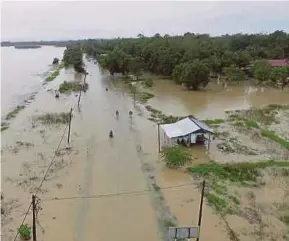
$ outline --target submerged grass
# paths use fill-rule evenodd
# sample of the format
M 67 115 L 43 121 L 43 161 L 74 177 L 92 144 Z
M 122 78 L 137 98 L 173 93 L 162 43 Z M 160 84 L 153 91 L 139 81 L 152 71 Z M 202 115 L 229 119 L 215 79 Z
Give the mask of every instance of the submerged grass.
M 255 182 L 257 177 L 260 175 L 259 170 L 260 169 L 268 167 L 289 167 L 289 162 L 283 161 L 277 161 L 279 162 L 271 161 L 265 161 L 263 162 L 250 163 L 246 162 L 233 164 L 221 164 L 214 162 L 207 164 L 202 164 L 198 166 L 190 168 L 189 170 L 192 174 L 196 174 L 201 176 L 208 177 L 216 178 L 220 180 L 227 180 L 232 182 L 244 184 L 249 181 Z
M 205 123 L 209 125 L 216 125 L 224 123 L 226 121 L 223 119 L 207 119 L 209 120 L 204 120 Z
M 191 174 L 199 176 L 205 177 L 209 183 L 210 191 L 206 193 L 206 197 L 209 205 L 210 205 L 218 212 L 224 214 L 233 214 L 238 212 L 240 201 L 238 197 L 229 192 L 231 191 L 226 187 L 234 185 L 242 185 L 246 186 L 250 185 L 255 187 L 257 182 L 257 177 L 261 176 L 260 169 L 271 167 L 289 167 L 289 162 L 263 161 L 265 162 L 251 163 L 223 164 L 213 162 L 206 164 L 201 164 L 197 166 L 188 169 Z
M 86 83 L 82 84 L 82 83 L 77 81 L 69 82 L 65 81 L 61 84 L 60 84 L 59 88 L 59 92 L 62 93 L 66 93 L 77 92 L 81 90 L 84 90 L 82 91 L 86 92 L 88 88 L 88 84 Z
M 9 119 L 15 118 L 18 113 L 26 107 L 24 105 L 20 105 L 18 106 L 13 110 L 7 114 L 6 119 L 7 120 L 11 120 Z
M 145 92 L 141 92 L 139 96 L 140 100 L 142 103 L 146 103 L 149 99 L 153 98 L 155 96 L 151 93 Z
M 40 121 L 43 124 L 49 125 L 52 124 L 65 124 L 69 122 L 70 117 L 70 113 L 69 112 L 67 113 L 64 112 L 60 113 L 49 113 L 36 117 L 36 120 Z
M 163 124 L 167 124 L 174 123 L 186 117 L 173 116 L 171 115 L 166 115 L 159 110 L 155 109 L 152 107 L 148 105 L 144 107 L 146 108 L 146 110 L 150 112 L 150 116 L 149 120 L 154 121 L 152 122 Z
M 62 63 L 60 64 L 59 64 L 53 72 L 52 72 L 50 76 L 48 76 L 45 80 L 49 82 L 50 81 L 52 81 L 59 75 L 60 71 L 64 66 L 64 64 Z
M 1 132 L 6 130 L 10 127 L 7 126 L 1 126 Z
M 262 136 L 268 138 L 273 141 L 277 143 L 284 148 L 289 150 L 289 142 L 286 140 L 276 135 L 274 132 L 266 130 L 262 130 L 261 132 Z
M 169 168 L 178 168 L 183 166 L 191 160 L 191 155 L 187 149 L 183 147 L 177 146 L 173 147 L 164 147 L 161 153 L 161 156 L 163 160 Z

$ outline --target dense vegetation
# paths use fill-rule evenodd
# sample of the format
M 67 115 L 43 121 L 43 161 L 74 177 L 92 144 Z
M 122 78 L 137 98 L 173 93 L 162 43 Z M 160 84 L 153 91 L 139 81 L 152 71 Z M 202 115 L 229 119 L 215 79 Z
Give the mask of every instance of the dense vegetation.
M 63 60 L 64 65 L 66 68 L 72 66 L 76 72 L 83 73 L 85 72 L 84 66 L 81 46 L 78 44 L 76 45 L 67 46 L 64 52 L 62 62 Z
M 250 64 L 255 60 L 289 58 L 289 34 L 282 31 L 276 31 L 271 34 L 246 34 L 226 35 L 218 37 L 211 37 L 208 35 L 196 35 L 192 33 L 187 33 L 182 36 L 170 36 L 166 35 L 162 38 L 158 33 L 153 37 L 145 37 L 141 35 L 136 38 L 101 40 L 89 40 L 82 43 L 83 49 L 89 56 L 97 59 L 101 67 L 108 70 L 111 74 L 118 73 L 126 74 L 131 73 L 138 76 L 144 71 L 157 75 L 168 76 L 174 79 L 177 83 L 186 85 L 189 89 L 197 89 L 201 87 L 205 87 L 209 81 L 210 77 L 219 76 L 231 81 L 241 81 L 245 79 L 245 75 L 253 77 L 261 82 L 271 81 L 273 84 L 279 82 L 286 82 L 286 79 L 289 75 L 289 71 L 287 67 L 279 68 L 272 68 L 262 62 L 259 63 L 250 68 Z

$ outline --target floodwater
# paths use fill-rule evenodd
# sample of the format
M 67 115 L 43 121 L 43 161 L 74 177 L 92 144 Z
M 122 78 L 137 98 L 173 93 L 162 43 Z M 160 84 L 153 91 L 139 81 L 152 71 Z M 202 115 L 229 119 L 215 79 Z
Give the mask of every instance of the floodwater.
M 156 84 L 154 88 L 156 97 L 150 100 L 149 103 L 155 108 L 163 110 L 165 113 L 177 116 L 192 114 L 197 117 L 206 119 L 211 118 L 220 118 L 224 117 L 224 110 L 245 109 L 251 107 L 259 107 L 270 104 L 289 104 L 289 89 L 288 87 L 283 90 L 274 88 L 254 87 L 247 84 L 243 84 L 232 86 L 228 86 L 225 90 L 221 85 L 210 83 L 205 90 L 191 92 L 186 90 L 180 86 L 176 86 L 173 82 L 166 80 L 161 80 L 156 82 Z
M 52 47 L 44 47 L 37 49 L 16 49 L 13 47 L 1 47 L 1 116 L 3 117 L 16 106 L 23 103 L 24 100 L 33 92 L 37 92 L 41 88 L 43 79 L 41 75 L 48 71 L 48 67 L 52 62 L 55 57 L 61 59 L 63 54 L 64 48 Z
M 74 107 L 71 131 L 71 143 L 67 145 L 66 134 L 60 147 L 63 151 L 55 159 L 38 195 L 41 200 L 41 209 L 38 215 L 37 233 L 40 239 L 58 241 L 73 240 L 78 241 L 107 240 L 116 239 L 122 241 L 138 240 L 143 241 L 149 240 L 156 241 L 164 237 L 164 223 L 168 217 L 175 217 L 181 226 L 197 225 L 200 191 L 189 175 L 180 171 L 168 170 L 160 160 L 157 150 L 157 140 L 156 125 L 146 119 L 143 106 L 139 104 L 133 105 L 133 99 L 126 86 L 117 79 L 102 75 L 94 62 L 87 62 L 87 69 L 89 73 L 87 77 L 88 91 L 82 95 L 80 110 L 75 105 L 77 101 L 77 94 L 63 95 L 57 100 L 48 89 L 54 89 L 65 80 L 69 81 L 82 78 L 69 70 L 63 70 L 55 80 L 42 87 L 36 96 L 35 101 L 21 111 L 2 135 L 2 187 L 4 194 L 4 202 L 8 202 L 7 215 L 12 218 L 6 219 L 1 229 L 6 241 L 13 240 L 16 230 L 31 199 L 31 194 L 41 182 L 64 130 L 64 126 L 49 127 L 34 123 L 31 118 L 42 113 L 68 111 Z M 156 97 L 148 101 L 153 107 L 175 115 L 193 114 L 199 117 L 219 117 L 223 115 L 224 110 L 273 103 L 289 103 L 288 88 L 282 91 L 270 89 L 262 90 L 266 93 L 263 98 L 260 91 L 244 87 L 232 87 L 227 91 L 210 86 L 206 92 L 187 92 L 167 81 L 160 80 L 153 89 Z M 205 204 L 201 233 L 201 239 L 219 241 L 229 240 L 224 225 L 216 214 Z M 30 147 L 21 147 L 15 152 L 16 141 L 24 141 L 34 144 Z M 202 161 L 205 157 L 201 149 L 194 154 Z M 156 191 L 152 185 L 152 180 L 156 181 L 157 185 L 163 189 Z M 116 134 L 113 139 L 108 139 L 108 134 L 111 129 Z M 131 120 L 127 114 L 130 110 L 135 113 Z M 26 222 L 31 225 L 31 211 Z M 117 109 L 120 114 L 119 118 L 114 117 Z M 64 149 L 69 146 L 72 150 Z

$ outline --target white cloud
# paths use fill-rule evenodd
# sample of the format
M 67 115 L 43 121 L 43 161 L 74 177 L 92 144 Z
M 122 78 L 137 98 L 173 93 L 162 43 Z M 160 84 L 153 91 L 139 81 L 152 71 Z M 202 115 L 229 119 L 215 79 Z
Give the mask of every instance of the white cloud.
M 9 2 L 2 3 L 2 39 L 25 39 L 29 40 L 52 39 L 75 39 L 93 37 L 136 36 L 139 32 L 147 35 L 151 35 L 157 32 L 163 34 L 167 33 L 172 34 L 180 34 L 188 31 L 193 32 L 217 34 L 223 34 L 228 31 L 233 32 L 238 32 L 242 31 L 249 32 L 271 31 L 273 27 L 260 26 L 260 18 L 277 24 L 278 20 L 287 21 L 287 26 L 280 26 L 280 29 L 289 28 L 289 17 L 287 12 L 289 8 L 289 2 L 219 2 L 215 1 L 211 2 L 129 2 L 88 2 L 84 1 L 72 2 Z M 254 22 L 251 25 L 249 19 Z M 240 16 L 239 20 L 236 16 Z

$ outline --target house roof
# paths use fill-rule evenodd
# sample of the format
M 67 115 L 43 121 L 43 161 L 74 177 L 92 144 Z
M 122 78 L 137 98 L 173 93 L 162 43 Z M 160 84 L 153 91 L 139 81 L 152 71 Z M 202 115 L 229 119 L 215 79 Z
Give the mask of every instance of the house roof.
M 189 134 L 194 133 L 200 130 L 202 130 L 205 132 L 214 133 L 213 130 L 204 123 L 191 116 L 188 117 L 179 121 L 175 123 L 170 124 L 166 124 L 160 125 L 161 127 L 169 138 L 184 136 L 188 135 Z
M 289 63 L 287 59 L 274 59 L 272 60 L 267 60 L 268 64 L 272 66 L 273 67 L 280 67 L 289 66 Z

